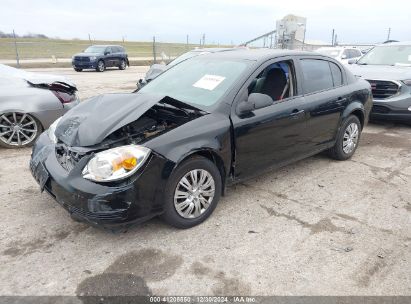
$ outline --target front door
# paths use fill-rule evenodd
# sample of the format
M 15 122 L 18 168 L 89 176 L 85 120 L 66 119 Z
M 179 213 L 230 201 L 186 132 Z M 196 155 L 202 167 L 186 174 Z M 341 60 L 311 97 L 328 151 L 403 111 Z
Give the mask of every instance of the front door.
M 256 71 L 242 89 L 233 105 L 234 108 L 241 100 L 246 100 L 251 93 L 259 93 L 269 95 L 275 103 L 267 107 L 255 110 L 246 115 L 239 115 L 233 110 L 231 117 L 233 126 L 235 153 L 235 179 L 242 179 L 258 173 L 268 168 L 280 166 L 300 157 L 306 153 L 304 143 L 307 139 L 305 130 L 307 125 L 304 99 L 297 84 L 297 78 L 295 74 L 294 63 L 292 59 L 269 62 Z

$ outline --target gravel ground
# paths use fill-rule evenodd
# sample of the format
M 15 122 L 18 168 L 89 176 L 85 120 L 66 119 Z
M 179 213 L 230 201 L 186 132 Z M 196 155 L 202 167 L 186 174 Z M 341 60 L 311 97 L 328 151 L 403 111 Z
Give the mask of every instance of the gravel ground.
M 351 160 L 343 162 L 333 161 L 323 155 L 316 156 L 229 188 L 211 218 L 201 225 L 188 230 L 176 230 L 155 219 L 123 233 L 113 234 L 72 221 L 66 212 L 46 194 L 41 194 L 28 169 L 30 149 L 10 150 L 0 149 L 0 230 L 0 295 L 87 295 L 92 294 L 233 295 L 411 295 L 411 127 L 391 124 L 369 124 L 364 131 L 359 149 Z M 67 75 L 77 82 L 82 99 L 104 92 L 131 91 L 146 68 L 133 67 L 124 71 L 112 70 L 104 73 L 88 72 L 77 73 L 69 69 L 43 69 L 37 71 Z

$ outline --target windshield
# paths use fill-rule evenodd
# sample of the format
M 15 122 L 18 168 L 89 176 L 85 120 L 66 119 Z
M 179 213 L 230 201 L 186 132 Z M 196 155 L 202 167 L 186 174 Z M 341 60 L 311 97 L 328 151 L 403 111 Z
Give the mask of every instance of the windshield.
M 104 53 L 104 52 L 106 48 L 107 47 L 101 46 L 91 46 L 87 48 L 84 52 L 85 53 Z
M 411 66 L 411 46 L 377 46 L 371 50 L 360 59 L 356 64 L 369 65 L 407 65 Z
M 158 94 L 168 96 L 191 105 L 207 108 L 215 104 L 232 86 L 239 77 L 244 73 L 246 69 L 252 62 L 250 61 L 243 61 L 212 59 L 202 56 L 197 57 L 183 62 L 164 72 L 141 89 L 140 92 L 145 93 Z
M 336 50 L 332 49 L 324 50 L 319 49 L 318 52 L 325 55 L 335 58 L 338 57 L 339 53 L 341 52 L 340 50 Z
M 183 61 L 197 56 L 200 55 L 208 53 L 209 52 L 197 52 L 192 51 L 185 53 L 175 59 L 168 64 L 168 66 L 173 66 Z

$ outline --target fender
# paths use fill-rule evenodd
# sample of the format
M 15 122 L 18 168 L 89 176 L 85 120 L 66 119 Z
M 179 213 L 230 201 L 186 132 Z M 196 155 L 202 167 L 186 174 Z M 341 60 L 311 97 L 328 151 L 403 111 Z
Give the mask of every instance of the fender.
M 354 112 L 360 112 L 362 116 L 362 119 L 360 119 L 362 123 L 363 127 L 364 125 L 365 120 L 366 116 L 366 113 L 365 108 L 363 103 L 357 100 L 353 101 L 344 109 L 344 110 L 341 116 L 339 124 L 339 129 L 340 129 L 342 124 L 348 116 L 349 116 Z
M 228 172 L 232 161 L 231 156 L 230 120 L 227 116 L 221 113 L 211 113 L 191 121 L 158 137 L 146 142 L 144 145 L 174 163 L 173 170 L 184 160 L 191 155 L 201 152 L 207 152 L 218 157 L 224 168 L 225 175 Z M 206 132 L 203 130 L 207 128 Z

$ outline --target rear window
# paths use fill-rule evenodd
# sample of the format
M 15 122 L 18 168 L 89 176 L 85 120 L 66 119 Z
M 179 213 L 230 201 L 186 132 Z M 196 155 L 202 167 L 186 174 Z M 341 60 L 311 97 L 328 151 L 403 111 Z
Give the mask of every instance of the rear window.
M 317 59 L 303 59 L 300 61 L 303 72 L 304 88 L 304 92 L 307 94 L 315 92 L 329 89 L 333 87 L 333 80 L 330 67 L 328 61 L 321 60 Z
M 343 85 L 343 81 L 342 74 L 341 70 L 335 63 L 329 62 L 329 64 L 332 74 L 334 85 L 335 87 Z

